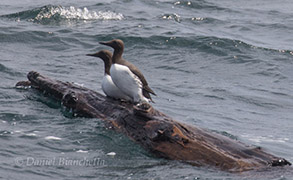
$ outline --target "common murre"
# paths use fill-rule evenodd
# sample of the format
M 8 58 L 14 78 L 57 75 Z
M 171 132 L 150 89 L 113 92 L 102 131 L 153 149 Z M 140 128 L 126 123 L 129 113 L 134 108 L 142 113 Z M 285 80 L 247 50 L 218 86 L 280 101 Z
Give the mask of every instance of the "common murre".
M 156 95 L 153 90 L 149 87 L 147 82 L 145 78 L 138 68 L 136 66 L 129 62 L 123 59 L 122 56 L 124 49 L 124 44 L 122 40 L 118 39 L 114 39 L 114 40 L 106 42 L 100 42 L 100 44 L 106 45 L 111 47 L 114 49 L 114 53 L 112 57 L 112 64 L 110 70 L 111 76 L 113 81 L 118 88 L 124 93 L 130 97 L 131 97 L 134 103 L 147 102 L 152 101 L 153 103 L 150 93 L 154 95 Z
M 125 94 L 114 84 L 110 75 L 110 68 L 112 64 L 112 54 L 110 51 L 106 50 L 102 50 L 98 52 L 93 54 L 87 54 L 87 56 L 89 56 L 98 57 L 104 61 L 104 76 L 102 80 L 102 89 L 105 94 L 110 97 L 117 99 L 123 99 L 129 101 L 132 99 Z

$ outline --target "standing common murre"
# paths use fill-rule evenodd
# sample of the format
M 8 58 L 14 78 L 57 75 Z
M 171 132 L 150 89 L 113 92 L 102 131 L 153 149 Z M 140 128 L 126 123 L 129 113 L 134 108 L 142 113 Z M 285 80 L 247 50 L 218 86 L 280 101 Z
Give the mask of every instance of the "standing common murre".
M 102 82 L 102 89 L 103 91 L 106 95 L 115 99 L 122 99 L 126 100 L 131 101 L 131 98 L 130 98 L 125 94 L 114 84 L 110 75 L 110 68 L 112 64 L 112 54 L 110 51 L 106 50 L 102 50 L 98 52 L 93 54 L 87 54 L 87 56 L 99 57 L 100 58 L 104 61 L 104 76 Z
M 130 97 L 131 97 L 134 103 L 147 102 L 152 101 L 150 94 L 156 95 L 153 90 L 149 87 L 147 82 L 145 78 L 138 68 L 136 66 L 129 62 L 123 59 L 122 56 L 124 49 L 124 44 L 122 40 L 118 39 L 114 39 L 114 40 L 106 42 L 100 42 L 100 44 L 106 45 L 111 47 L 114 49 L 114 53 L 112 59 L 112 64 L 110 70 L 111 76 L 113 81 L 118 88 L 124 93 Z

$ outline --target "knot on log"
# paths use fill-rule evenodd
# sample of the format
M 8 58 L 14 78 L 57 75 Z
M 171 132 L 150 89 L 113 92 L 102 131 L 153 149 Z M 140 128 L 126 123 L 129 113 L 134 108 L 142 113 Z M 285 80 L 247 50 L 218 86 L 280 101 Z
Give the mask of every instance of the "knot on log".
M 153 108 L 150 104 L 146 103 L 142 103 L 142 104 L 135 106 L 133 106 L 133 109 L 134 115 L 138 116 L 145 117 L 146 121 L 147 120 L 153 119 L 153 115 L 155 110 Z
M 273 161 L 269 162 L 269 166 L 275 167 L 276 166 L 282 166 L 289 165 L 290 167 L 291 163 L 285 159 L 281 158 L 282 159 L 271 160 Z
M 74 108 L 76 106 L 78 99 L 75 92 L 73 91 L 69 91 L 69 92 L 65 94 L 62 98 L 62 104 L 66 106 L 67 107 L 68 107 Z
M 178 125 L 180 126 L 173 125 L 172 136 L 172 137 L 177 140 L 175 141 L 183 146 L 187 144 L 188 142 L 189 144 L 189 139 L 185 134 L 184 136 L 184 131 L 183 133 L 182 128 L 186 131 L 187 131 L 184 127 L 183 125 Z
M 166 141 L 170 140 L 170 139 L 172 132 L 172 125 L 168 123 L 164 123 L 159 121 L 148 121 L 144 128 L 146 131 L 147 136 L 153 141 L 157 141 L 155 142 L 162 141 Z
M 151 137 L 152 140 L 156 142 L 161 141 L 170 141 L 170 136 L 167 130 L 163 129 L 161 129 L 157 130 L 157 131 L 153 133 L 153 137 Z

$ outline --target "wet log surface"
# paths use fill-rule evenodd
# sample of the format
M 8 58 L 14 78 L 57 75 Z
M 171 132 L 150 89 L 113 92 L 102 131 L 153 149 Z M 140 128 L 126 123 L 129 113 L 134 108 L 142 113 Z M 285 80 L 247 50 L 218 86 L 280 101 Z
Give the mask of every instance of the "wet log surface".
M 134 141 L 152 153 L 160 157 L 183 161 L 198 166 L 205 166 L 216 167 L 226 171 L 239 172 L 250 170 L 256 170 L 268 167 L 291 165 L 287 160 L 275 156 L 266 152 L 259 148 L 248 146 L 238 141 L 216 133 L 178 122 L 164 114 L 156 110 L 150 104 L 143 104 L 138 107 L 127 102 L 123 102 L 106 97 L 92 90 L 69 83 L 51 79 L 32 71 L 27 76 L 30 81 L 22 81 L 17 83 L 17 86 L 26 86 L 30 85 L 34 88 L 47 93 L 59 101 L 65 106 L 72 109 L 76 115 L 85 117 L 98 118 L 102 119 L 116 130 L 125 134 Z

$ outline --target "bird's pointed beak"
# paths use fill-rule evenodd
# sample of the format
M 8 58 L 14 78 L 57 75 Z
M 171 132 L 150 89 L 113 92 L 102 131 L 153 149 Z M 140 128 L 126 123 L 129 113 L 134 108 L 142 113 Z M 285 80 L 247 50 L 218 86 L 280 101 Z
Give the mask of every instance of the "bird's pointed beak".
M 99 42 L 100 44 L 108 46 L 111 46 L 112 42 L 110 41 L 106 41 L 108 42 L 101 41 L 103 42 Z
M 95 56 L 95 54 L 86 54 L 86 56 Z

